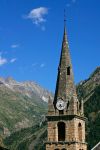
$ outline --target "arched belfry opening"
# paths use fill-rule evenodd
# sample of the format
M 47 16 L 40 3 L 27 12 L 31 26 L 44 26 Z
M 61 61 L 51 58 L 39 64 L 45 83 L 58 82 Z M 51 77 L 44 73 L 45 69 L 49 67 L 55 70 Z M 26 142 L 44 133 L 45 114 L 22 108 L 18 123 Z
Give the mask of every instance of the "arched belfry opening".
M 58 122 L 58 141 L 65 141 L 65 123 L 63 122 Z
M 53 149 L 56 150 L 61 150 L 57 148 L 58 149 Z
M 82 141 L 82 126 L 80 122 L 78 125 L 78 133 L 79 141 Z
M 60 150 L 67 150 L 64 148 L 62 149 Z

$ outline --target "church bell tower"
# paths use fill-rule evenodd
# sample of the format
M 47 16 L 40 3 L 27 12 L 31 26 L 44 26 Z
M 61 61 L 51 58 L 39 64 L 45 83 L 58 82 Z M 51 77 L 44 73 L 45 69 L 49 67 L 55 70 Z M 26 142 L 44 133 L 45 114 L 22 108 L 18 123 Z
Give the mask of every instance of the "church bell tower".
M 62 47 L 59 65 L 58 68 L 58 73 L 56 87 L 54 99 L 53 103 L 50 97 L 48 103 L 48 116 L 47 114 L 48 127 L 47 132 L 48 130 L 48 138 L 46 144 L 46 150 L 87 150 L 87 145 L 85 141 L 85 122 L 86 118 L 84 116 L 83 101 L 79 102 L 77 96 L 75 87 L 74 83 L 72 65 L 69 50 L 68 42 L 67 37 L 66 29 L 66 25 L 64 25 L 64 32 L 63 36 Z

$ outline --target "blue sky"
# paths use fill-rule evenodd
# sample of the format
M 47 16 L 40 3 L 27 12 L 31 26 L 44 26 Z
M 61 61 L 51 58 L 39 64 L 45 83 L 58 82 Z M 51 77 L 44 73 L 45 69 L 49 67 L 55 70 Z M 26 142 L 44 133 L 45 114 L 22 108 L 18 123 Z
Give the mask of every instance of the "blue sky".
M 86 79 L 97 66 L 100 66 L 100 0 L 0 0 L 0 76 L 6 77 L 11 75 L 15 79 L 19 81 L 29 80 L 33 80 L 37 82 L 44 87 L 52 91 L 54 91 L 56 83 L 57 73 L 62 41 L 64 22 L 64 7 L 66 10 L 66 16 L 67 20 L 66 24 L 69 44 L 72 61 L 73 66 L 75 83 L 77 83 L 82 80 Z

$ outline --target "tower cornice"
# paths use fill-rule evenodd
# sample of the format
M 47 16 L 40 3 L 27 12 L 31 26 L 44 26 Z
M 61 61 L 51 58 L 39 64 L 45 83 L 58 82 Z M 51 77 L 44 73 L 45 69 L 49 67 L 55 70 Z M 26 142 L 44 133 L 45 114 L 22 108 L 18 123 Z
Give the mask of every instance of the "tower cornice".
M 75 118 L 82 120 L 87 121 L 87 118 L 83 116 L 77 115 L 52 115 L 54 116 L 49 115 L 45 117 L 48 119 L 46 120 L 51 121 L 57 121 L 57 120 L 61 121 L 64 120 L 62 121 L 66 120 L 65 121 L 74 119 Z

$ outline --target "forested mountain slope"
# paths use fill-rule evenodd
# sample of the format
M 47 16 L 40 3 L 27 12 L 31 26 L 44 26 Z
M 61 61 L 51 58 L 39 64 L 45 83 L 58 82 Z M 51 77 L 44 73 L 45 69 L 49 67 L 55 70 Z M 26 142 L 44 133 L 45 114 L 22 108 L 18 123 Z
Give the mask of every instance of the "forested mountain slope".
M 88 121 L 86 123 L 86 137 L 88 144 L 88 148 L 89 150 L 100 141 L 100 98 L 100 67 L 98 67 L 90 76 L 87 80 L 81 82 L 76 86 L 78 97 L 81 102 L 82 98 L 84 101 L 84 111 L 85 115 L 88 119 Z M 25 103 L 27 105 L 32 108 L 31 109 L 30 116 L 34 114 L 38 114 L 36 116 L 36 120 L 32 127 L 25 128 L 13 133 L 8 137 L 4 139 L 4 144 L 12 150 L 33 150 L 33 148 L 36 150 L 45 150 L 44 141 L 45 141 L 47 137 L 47 133 L 46 129 L 47 129 L 46 121 L 44 116 L 47 112 L 47 104 L 40 100 L 39 99 L 37 104 L 37 97 L 34 97 L 34 103 L 38 105 L 37 108 L 33 105 L 30 106 L 29 104 Z M 26 113 L 23 109 L 26 109 L 19 103 L 15 108 L 17 111 L 17 108 L 19 113 L 20 111 L 19 109 L 20 105 L 23 111 L 22 112 Z M 7 120 L 9 126 L 13 125 L 12 124 L 11 122 Z M 30 98 L 26 97 L 26 101 L 30 102 Z M 34 116 L 30 122 L 30 124 L 34 120 Z M 43 120 L 39 122 L 38 121 L 38 120 Z M 20 97 L 20 94 L 17 95 Z M 42 117 L 40 117 L 41 115 L 42 113 Z M 6 94 L 5 94 L 6 96 L 8 95 Z M 22 92 L 21 95 L 22 97 Z M 51 94 L 50 92 L 49 95 Z M 12 106 L 12 101 L 11 104 Z

